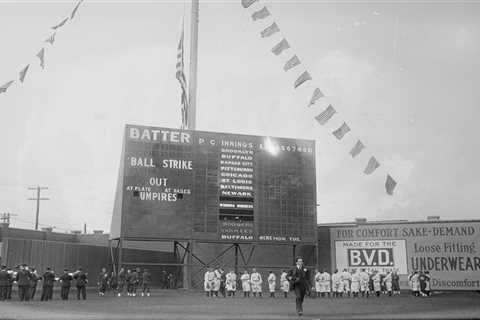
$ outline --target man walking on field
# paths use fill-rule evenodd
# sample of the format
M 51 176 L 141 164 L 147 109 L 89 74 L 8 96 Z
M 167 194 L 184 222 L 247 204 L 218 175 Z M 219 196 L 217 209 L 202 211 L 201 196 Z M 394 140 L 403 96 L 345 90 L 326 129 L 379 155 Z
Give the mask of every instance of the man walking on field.
M 296 262 L 296 266 L 289 271 L 288 276 L 292 284 L 296 297 L 296 310 L 298 315 L 303 315 L 303 304 L 304 298 L 307 292 L 311 286 L 310 283 L 309 271 L 304 267 L 303 262 L 303 258 L 297 256 Z

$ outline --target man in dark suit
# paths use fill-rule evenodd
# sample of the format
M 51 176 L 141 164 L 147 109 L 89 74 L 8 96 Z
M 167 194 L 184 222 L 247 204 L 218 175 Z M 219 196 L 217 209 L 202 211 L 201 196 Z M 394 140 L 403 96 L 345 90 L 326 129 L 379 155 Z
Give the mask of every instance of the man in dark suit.
M 307 292 L 311 286 L 310 283 L 310 278 L 309 271 L 304 267 L 303 262 L 303 257 L 296 257 L 296 266 L 290 270 L 287 277 L 290 281 L 291 285 L 291 290 L 295 290 L 296 300 L 296 310 L 298 315 L 303 315 L 303 304 L 304 298 Z
M 0 301 L 2 301 L 7 299 L 7 292 L 10 279 L 10 276 L 7 271 L 7 267 L 4 265 L 3 265 L 0 270 Z
M 31 274 L 30 299 L 33 300 L 35 296 L 37 284 L 40 278 L 35 268 L 33 266 L 31 269 Z
M 45 301 L 52 300 L 53 296 L 53 288 L 56 276 L 55 275 L 54 271 L 49 267 L 47 267 L 45 272 L 42 276 L 43 283 L 42 288 L 42 292 L 41 301 Z
M 73 276 L 76 281 L 77 293 L 77 299 L 80 300 L 82 296 L 83 300 L 86 300 L 86 284 L 88 283 L 87 274 L 83 272 L 82 268 L 78 268 L 78 269 L 74 274 L 74 276 Z
M 21 264 L 19 271 L 17 273 L 15 280 L 17 281 L 19 297 L 20 301 L 29 301 L 30 299 L 30 289 L 29 291 L 31 284 L 31 276 L 30 272 L 25 264 Z
M 73 280 L 73 276 L 70 274 L 68 269 L 64 269 L 64 273 L 59 277 L 59 280 L 61 284 L 61 299 L 64 300 L 68 300 L 69 294 L 70 289 L 72 280 Z

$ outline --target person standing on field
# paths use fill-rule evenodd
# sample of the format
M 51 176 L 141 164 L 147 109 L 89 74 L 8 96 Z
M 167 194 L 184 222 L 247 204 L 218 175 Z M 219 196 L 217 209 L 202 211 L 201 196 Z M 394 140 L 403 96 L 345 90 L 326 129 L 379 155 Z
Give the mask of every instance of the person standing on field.
M 235 296 L 237 280 L 237 277 L 234 271 L 235 270 L 230 270 L 230 271 L 226 276 L 226 287 L 227 293 L 230 298 L 230 296 L 234 297 Z
M 255 268 L 253 268 L 250 276 L 250 280 L 252 292 L 254 297 L 256 297 L 257 292 L 259 296 L 261 299 L 262 295 L 262 285 L 263 281 L 261 276 L 260 273 L 257 272 Z
M 74 274 L 73 276 L 76 281 L 77 295 L 77 299 L 80 300 L 81 298 L 86 301 L 86 284 L 88 283 L 87 274 L 83 272 L 82 268 L 78 268 L 78 269 Z
M 271 298 L 275 298 L 276 282 L 276 275 L 272 272 L 274 271 L 269 271 L 269 275 L 267 279 L 267 280 L 269 287 L 270 296 Z
M 288 297 L 288 293 L 290 290 L 290 283 L 287 277 L 288 273 L 284 270 L 283 269 L 281 275 L 280 280 L 281 288 L 284 294 L 284 298 L 286 298 Z
M 322 290 L 322 284 L 323 286 L 322 279 L 322 275 L 317 268 L 316 270 L 315 268 L 315 272 L 314 279 L 315 287 L 316 297 L 320 297 Z
M 325 270 L 323 270 L 323 271 L 321 274 L 321 294 L 322 298 L 325 297 L 325 292 L 329 298 L 330 297 L 331 287 L 331 278 L 329 273 Z
M 341 292 L 342 292 L 342 288 L 341 284 L 342 282 L 341 277 L 337 269 L 336 268 L 331 278 L 332 280 L 332 288 L 333 296 L 335 297 L 339 297 Z
M 73 276 L 70 274 L 68 269 L 64 269 L 64 273 L 59 277 L 59 279 L 61 287 L 61 299 L 64 300 L 68 300 L 70 288 L 71 286 L 71 281 L 73 280 Z
M 43 284 L 42 288 L 42 292 L 41 301 L 47 301 L 52 299 L 53 295 L 53 288 L 56 276 L 55 275 L 54 271 L 49 267 L 47 267 L 45 272 L 42 277 Z
M 244 272 L 241 277 L 240 279 L 242 284 L 242 290 L 244 294 L 244 298 L 250 297 L 251 286 L 250 283 L 250 276 L 247 270 L 244 270 Z

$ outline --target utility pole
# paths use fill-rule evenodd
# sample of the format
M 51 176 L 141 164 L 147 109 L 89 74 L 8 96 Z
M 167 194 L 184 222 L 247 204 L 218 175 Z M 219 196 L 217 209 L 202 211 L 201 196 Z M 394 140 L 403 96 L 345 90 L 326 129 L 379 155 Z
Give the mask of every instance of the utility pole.
M 43 198 L 40 197 L 41 190 L 46 190 L 49 188 L 47 187 L 42 187 L 38 186 L 36 187 L 29 187 L 28 190 L 36 190 L 37 192 L 37 194 L 36 198 L 28 198 L 28 200 L 34 200 L 37 202 L 36 211 L 35 230 L 38 230 L 39 219 L 40 203 L 41 200 L 50 200 L 50 199 L 45 197 Z
M 197 84 L 197 72 L 198 50 L 198 36 L 199 14 L 199 0 L 192 0 L 190 27 L 190 54 L 189 77 L 189 107 L 187 117 L 188 130 L 196 130 L 196 106 Z

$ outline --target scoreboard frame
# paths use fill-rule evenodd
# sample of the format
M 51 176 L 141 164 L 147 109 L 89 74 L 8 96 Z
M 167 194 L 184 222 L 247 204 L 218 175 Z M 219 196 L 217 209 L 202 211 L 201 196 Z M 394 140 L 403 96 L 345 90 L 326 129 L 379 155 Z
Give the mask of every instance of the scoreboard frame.
M 215 132 L 183 130 L 168 128 L 126 124 L 125 129 L 111 228 L 110 239 L 174 241 L 191 241 L 223 243 L 302 244 L 317 244 L 315 141 L 295 139 Z M 197 231 L 201 219 L 205 220 L 204 227 L 208 228 L 216 223 L 216 230 Z M 194 184 L 200 180 L 207 185 L 202 189 Z M 199 167 L 205 171 L 205 177 L 199 178 Z M 198 215 L 199 207 L 204 207 L 204 216 Z M 216 185 L 216 199 L 212 199 L 214 185 Z M 203 197 L 197 195 L 200 189 L 207 194 Z M 275 231 L 271 234 L 267 233 L 270 224 Z M 162 230 L 153 230 L 153 224 Z M 234 197 L 224 196 L 227 192 Z

